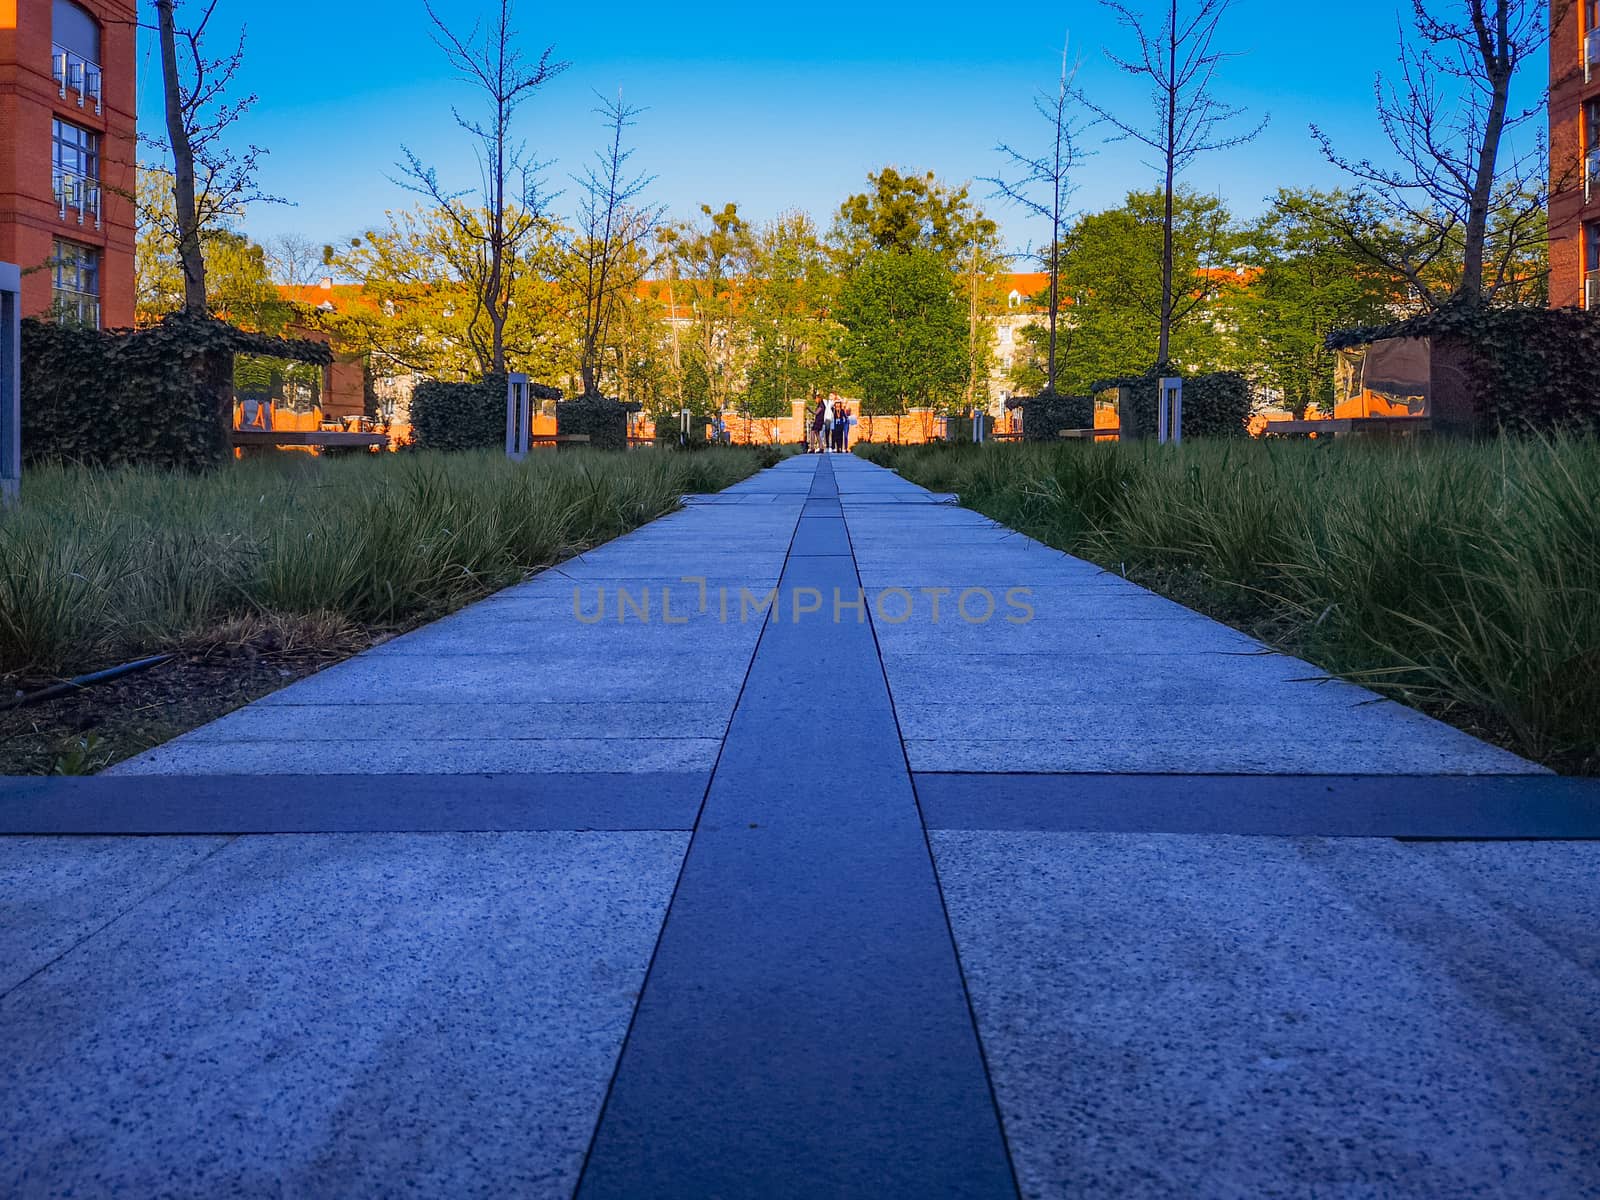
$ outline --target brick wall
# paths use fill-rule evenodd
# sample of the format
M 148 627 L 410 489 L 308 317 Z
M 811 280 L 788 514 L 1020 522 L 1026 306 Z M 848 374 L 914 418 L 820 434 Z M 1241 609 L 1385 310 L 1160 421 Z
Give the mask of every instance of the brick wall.
M 51 307 L 52 278 L 48 265 L 58 236 L 94 248 L 100 255 L 101 326 L 131 327 L 134 319 L 134 279 L 136 135 L 137 58 L 134 4 L 123 0 L 85 0 L 80 4 L 99 24 L 103 90 L 99 113 L 92 99 L 80 106 L 75 91 L 63 98 L 52 73 L 53 0 L 0 0 L 0 260 L 16 262 L 24 269 L 23 306 L 25 315 L 44 315 Z M 52 121 L 56 116 L 100 135 L 101 227 L 90 216 L 80 224 L 74 211 L 63 220 L 54 193 Z

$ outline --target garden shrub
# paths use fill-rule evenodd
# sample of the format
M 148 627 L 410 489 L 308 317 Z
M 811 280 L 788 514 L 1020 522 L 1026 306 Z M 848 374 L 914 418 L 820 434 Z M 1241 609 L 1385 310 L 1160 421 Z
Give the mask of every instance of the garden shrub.
M 503 448 L 506 442 L 507 398 L 507 375 L 488 375 L 475 383 L 425 381 L 415 388 L 411 403 L 411 421 L 416 448 L 425 450 L 452 451 Z M 558 389 L 535 383 L 530 385 L 535 400 L 560 400 L 562 393 Z
M 1452 378 L 1463 383 L 1471 412 L 1466 431 L 1484 434 L 1500 432 L 1543 432 L 1600 433 L 1600 390 L 1595 381 L 1595 363 L 1600 360 L 1600 313 L 1580 309 L 1490 308 L 1454 306 L 1389 326 L 1339 330 L 1326 340 L 1331 349 L 1342 349 L 1396 337 L 1431 338 L 1436 376 L 1447 367 Z
M 1086 396 L 1043 395 L 1030 398 L 1019 398 L 1011 403 L 1023 413 L 1023 440 L 1033 442 L 1053 442 L 1059 440 L 1059 432 L 1064 429 L 1089 428 L 1093 423 L 1093 398 Z
M 1246 437 L 1254 400 L 1249 381 L 1238 372 L 1218 372 L 1183 377 L 1182 435 L 1186 438 Z M 1156 410 L 1160 376 L 1147 374 L 1099 381 L 1093 386 L 1096 393 L 1114 389 L 1120 390 L 1119 424 L 1124 440 L 1155 436 L 1157 431 Z
M 175 313 L 146 330 L 103 332 L 30 319 L 22 322 L 22 446 L 28 463 L 65 462 L 96 466 L 139 466 L 191 469 L 218 464 L 230 454 L 235 354 L 283 357 L 324 366 L 333 360 L 328 346 L 319 342 L 286 340 L 242 331 L 218 319 Z
M 556 405 L 558 435 L 588 435 L 591 448 L 610 450 L 627 450 L 628 414 L 642 410 L 640 406 L 598 396 L 583 396 L 574 400 Z

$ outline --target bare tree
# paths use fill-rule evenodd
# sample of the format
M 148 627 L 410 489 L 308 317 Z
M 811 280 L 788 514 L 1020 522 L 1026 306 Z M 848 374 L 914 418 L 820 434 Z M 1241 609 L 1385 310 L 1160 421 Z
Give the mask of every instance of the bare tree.
M 1123 72 L 1149 81 L 1156 114 L 1154 125 L 1144 127 L 1124 120 L 1078 88 L 1075 98 L 1114 130 L 1111 141 L 1131 140 L 1157 155 L 1151 166 L 1162 174 L 1165 205 L 1162 263 L 1162 298 L 1157 366 L 1167 365 L 1176 306 L 1173 234 L 1174 195 L 1177 180 L 1199 156 L 1245 144 L 1256 137 L 1267 124 L 1267 117 L 1246 132 L 1229 132 L 1245 110 L 1219 101 L 1214 90 L 1218 69 L 1232 55 L 1215 47 L 1219 24 L 1230 8 L 1233 0 L 1165 0 L 1152 19 L 1121 0 L 1100 0 L 1135 38 L 1137 53 L 1126 58 L 1107 51 L 1107 57 Z
M 1525 283 L 1526 258 L 1545 243 L 1550 164 L 1543 124 L 1547 93 L 1525 107 L 1512 108 L 1511 91 L 1519 69 L 1531 58 L 1543 63 L 1550 0 L 1440 0 L 1412 0 L 1413 38 L 1400 34 L 1400 76 L 1390 81 L 1379 75 L 1375 85 L 1378 118 L 1395 156 L 1389 165 L 1339 156 L 1326 133 L 1311 126 L 1328 160 L 1360 181 L 1347 206 L 1324 218 L 1362 256 L 1402 275 L 1427 307 L 1481 304 Z M 1529 143 L 1516 149 L 1516 132 L 1531 124 L 1536 129 Z M 1557 174 L 1575 172 L 1575 162 Z
M 996 186 L 994 195 L 1015 203 L 1034 215 L 1050 222 L 1050 239 L 1046 250 L 1038 256 L 1049 271 L 1048 348 L 1046 395 L 1055 395 L 1060 297 L 1060 261 L 1063 225 L 1066 219 L 1066 206 L 1075 188 L 1070 179 L 1080 155 L 1077 139 L 1081 131 L 1071 108 L 1077 65 L 1069 65 L 1069 48 L 1064 48 L 1058 87 L 1054 96 L 1042 91 L 1035 98 L 1036 111 L 1051 125 L 1051 143 L 1043 154 L 1031 155 L 1002 142 L 997 150 L 1007 157 L 1017 175 L 1009 180 L 995 176 L 984 181 Z
M 209 0 L 193 27 L 178 27 L 174 0 L 155 0 L 164 90 L 166 140 L 150 139 L 150 144 L 172 155 L 174 204 L 170 212 L 141 212 L 142 219 L 171 225 L 163 230 L 176 243 L 183 274 L 185 311 L 196 313 L 208 312 L 203 236 L 237 216 L 247 204 L 259 201 L 283 202 L 259 191 L 256 181 L 258 162 L 265 151 L 251 144 L 237 154 L 223 143 L 224 134 L 257 102 L 254 94 L 231 100 L 227 95 L 242 64 L 245 44 L 243 31 L 232 53 L 208 59 L 204 43 L 219 0 Z
M 264 244 L 267 264 L 274 282 L 290 286 L 308 286 L 314 283 L 331 264 L 332 247 L 312 240 L 296 233 L 283 233 L 270 238 Z
M 654 206 L 640 206 L 637 202 L 654 178 L 631 172 L 629 165 L 635 151 L 624 146 L 625 134 L 642 110 L 625 103 L 620 95 L 614 100 L 601 97 L 596 112 L 605 118 L 609 139 L 582 175 L 573 177 L 581 192 L 575 230 L 566 247 L 566 274 L 575 293 L 582 298 L 580 368 L 585 397 L 599 396 L 605 350 L 619 299 L 645 278 L 656 259 L 651 249 L 664 209 Z
M 542 233 L 544 197 L 538 180 L 542 167 L 512 130 L 519 110 L 539 88 L 566 69 L 567 63 L 553 61 L 554 47 L 545 48 L 536 61 L 526 59 L 518 47 L 512 0 L 498 0 L 488 24 L 477 22 L 464 34 L 453 31 L 430 5 L 424 5 L 434 28 L 434 39 L 460 80 L 475 88 L 485 103 L 486 116 L 473 118 L 452 107 L 454 122 L 475 141 L 481 177 L 479 190 L 452 191 L 440 182 L 436 168 L 425 166 L 412 150 L 402 146 L 401 185 L 423 196 L 438 207 L 473 251 L 469 283 L 477 309 L 467 327 L 481 358 L 496 375 L 506 371 L 505 329 L 523 253 Z M 478 347 L 480 315 L 488 322 L 488 343 Z

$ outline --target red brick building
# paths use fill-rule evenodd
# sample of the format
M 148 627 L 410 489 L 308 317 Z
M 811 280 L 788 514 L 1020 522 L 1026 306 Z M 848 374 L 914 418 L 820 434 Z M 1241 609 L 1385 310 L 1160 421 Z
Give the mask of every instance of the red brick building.
M 129 327 L 134 321 L 136 110 L 136 4 L 129 0 L 0 0 L 0 259 L 21 265 L 23 315 L 54 315 L 104 328 Z
M 1550 305 L 1600 307 L 1600 0 L 1552 0 L 1550 123 L 1552 186 L 1550 206 Z

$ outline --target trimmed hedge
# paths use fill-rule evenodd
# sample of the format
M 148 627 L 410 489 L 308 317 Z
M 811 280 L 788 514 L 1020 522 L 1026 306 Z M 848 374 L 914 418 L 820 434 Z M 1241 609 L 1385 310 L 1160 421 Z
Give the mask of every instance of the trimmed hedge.
M 411 423 L 416 447 L 422 450 L 455 451 L 501 448 L 506 445 L 507 403 L 507 375 L 489 375 L 471 383 L 426 381 L 416 386 L 411 401 Z M 558 389 L 535 383 L 530 385 L 536 400 L 559 400 L 562 394 Z
M 324 366 L 332 361 L 331 350 L 322 343 L 286 340 L 245 332 L 216 319 L 176 313 L 145 330 L 102 332 L 31 319 L 22 322 L 22 437 L 24 457 L 29 463 L 60 462 L 106 467 L 139 465 L 167 469 L 192 469 L 219 464 L 230 455 L 235 354 L 253 354 L 289 358 Z
M 555 406 L 558 434 L 563 436 L 586 435 L 590 438 L 590 448 L 625 451 L 628 445 L 628 415 L 641 410 L 641 406 L 597 396 L 584 396 Z
M 1183 436 L 1209 438 L 1248 437 L 1248 420 L 1254 406 L 1249 380 L 1237 372 L 1219 372 L 1183 378 Z M 1155 436 L 1157 430 L 1156 412 L 1160 375 L 1145 375 L 1105 380 L 1094 384 L 1095 393 L 1120 388 L 1119 423 L 1123 441 Z
M 1522 308 L 1500 309 L 1452 307 L 1392 325 L 1337 331 L 1326 340 L 1331 349 L 1343 349 L 1391 338 L 1432 338 L 1436 406 L 1450 407 L 1450 391 L 1461 393 L 1472 412 L 1455 421 L 1435 419 L 1435 428 L 1460 428 L 1469 433 L 1561 432 L 1600 435 L 1600 392 L 1594 369 L 1600 358 L 1600 313 L 1576 308 L 1548 309 Z
M 1093 426 L 1093 398 L 1086 396 L 1041 395 L 1036 397 L 1014 399 L 1010 405 L 1021 409 L 1023 415 L 1022 440 L 1032 442 L 1057 442 L 1062 429 L 1087 428 Z

